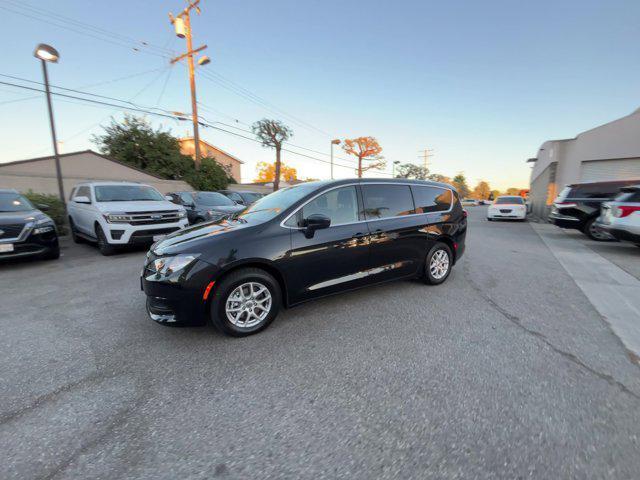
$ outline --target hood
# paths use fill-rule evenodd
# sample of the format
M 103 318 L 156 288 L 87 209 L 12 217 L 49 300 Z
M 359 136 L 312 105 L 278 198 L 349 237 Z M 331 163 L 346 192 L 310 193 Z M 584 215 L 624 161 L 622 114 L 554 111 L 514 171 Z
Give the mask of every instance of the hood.
M 38 219 L 47 216 L 40 211 L 35 209 L 33 210 L 17 212 L 0 212 L 0 225 L 6 225 L 13 224 L 24 223 Z
M 245 220 L 222 220 L 211 222 L 203 223 L 172 233 L 151 247 L 151 249 L 155 254 L 160 255 L 170 253 L 193 252 L 197 252 L 202 249 L 202 244 L 213 242 L 222 237 L 226 237 L 232 233 L 259 225 Z
M 95 205 L 97 209 L 104 213 L 144 212 L 165 211 L 163 210 L 184 211 L 183 207 L 168 201 L 122 201 L 120 202 L 96 202 Z

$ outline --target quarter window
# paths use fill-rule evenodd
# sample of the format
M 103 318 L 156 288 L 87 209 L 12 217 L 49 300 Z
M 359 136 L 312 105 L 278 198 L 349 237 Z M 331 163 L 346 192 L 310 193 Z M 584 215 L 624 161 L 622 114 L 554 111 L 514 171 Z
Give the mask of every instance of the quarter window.
M 364 205 L 365 215 L 367 219 L 378 219 L 399 216 L 409 215 L 415 213 L 413 200 L 409 186 L 402 185 L 364 184 L 362 188 L 364 200 Z
M 442 188 L 426 186 L 412 186 L 411 188 L 414 198 L 416 209 L 416 213 L 423 213 L 447 211 L 451 208 L 452 200 L 452 194 L 450 190 Z
M 306 204 L 302 209 L 302 219 L 308 218 L 311 214 L 321 214 L 325 215 L 331 219 L 331 225 L 337 225 L 358 222 L 358 206 L 356 188 L 352 186 L 335 189 L 323 194 Z

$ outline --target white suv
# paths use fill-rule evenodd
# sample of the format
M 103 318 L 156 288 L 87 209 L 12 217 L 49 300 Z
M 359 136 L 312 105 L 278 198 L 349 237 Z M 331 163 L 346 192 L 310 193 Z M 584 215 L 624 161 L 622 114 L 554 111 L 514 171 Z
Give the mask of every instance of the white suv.
M 168 234 L 188 226 L 185 208 L 168 201 L 157 189 L 144 184 L 125 182 L 88 182 L 78 184 L 73 188 L 68 205 L 69 224 L 74 242 L 79 243 L 84 240 L 97 243 L 101 253 L 106 256 L 114 253 L 116 246 L 131 244 L 150 244 Z

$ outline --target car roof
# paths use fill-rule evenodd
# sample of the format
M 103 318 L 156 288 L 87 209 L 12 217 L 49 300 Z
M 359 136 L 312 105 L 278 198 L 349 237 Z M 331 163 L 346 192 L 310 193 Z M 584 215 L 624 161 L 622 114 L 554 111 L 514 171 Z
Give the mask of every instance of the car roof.
M 13 193 L 18 194 L 19 192 L 17 190 L 13 189 L 0 189 L 0 193 Z
M 146 184 L 138 182 L 116 181 L 90 181 L 88 182 L 80 182 L 75 185 L 76 187 L 79 186 L 150 186 Z

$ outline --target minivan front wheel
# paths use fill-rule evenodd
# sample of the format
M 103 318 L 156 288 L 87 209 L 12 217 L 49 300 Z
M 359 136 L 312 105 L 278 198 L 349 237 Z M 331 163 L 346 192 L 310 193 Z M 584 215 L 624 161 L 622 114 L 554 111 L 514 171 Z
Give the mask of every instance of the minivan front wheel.
M 453 260 L 451 249 L 444 243 L 439 242 L 434 245 L 426 256 L 424 279 L 426 283 L 433 285 L 441 284 L 447 279 L 451 271 Z
M 214 326 L 224 333 L 233 336 L 244 336 L 259 332 L 265 328 L 274 320 L 278 313 L 281 301 L 281 293 L 279 284 L 270 274 L 263 270 L 255 268 L 246 268 L 235 271 L 224 277 L 220 284 L 214 287 L 215 292 L 211 304 L 211 319 Z

